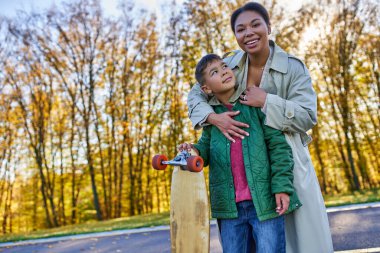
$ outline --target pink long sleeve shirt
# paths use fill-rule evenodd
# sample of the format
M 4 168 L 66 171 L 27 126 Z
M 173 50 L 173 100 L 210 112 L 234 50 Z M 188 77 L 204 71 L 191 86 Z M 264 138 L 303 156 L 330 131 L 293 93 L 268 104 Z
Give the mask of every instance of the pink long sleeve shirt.
M 234 137 L 235 142 L 231 142 L 230 151 L 231 168 L 234 182 L 235 192 L 235 202 L 237 203 L 246 200 L 252 200 L 251 194 L 249 189 L 247 180 L 246 175 L 244 163 L 242 147 L 242 138 Z M 225 105 L 231 112 L 233 105 L 229 104 Z

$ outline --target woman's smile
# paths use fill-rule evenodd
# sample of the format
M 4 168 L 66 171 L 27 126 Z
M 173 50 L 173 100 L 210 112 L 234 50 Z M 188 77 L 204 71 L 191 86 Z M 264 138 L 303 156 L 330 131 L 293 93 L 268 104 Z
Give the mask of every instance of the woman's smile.
M 244 43 L 248 48 L 253 48 L 257 46 L 260 39 L 257 38 L 257 39 L 250 40 Z

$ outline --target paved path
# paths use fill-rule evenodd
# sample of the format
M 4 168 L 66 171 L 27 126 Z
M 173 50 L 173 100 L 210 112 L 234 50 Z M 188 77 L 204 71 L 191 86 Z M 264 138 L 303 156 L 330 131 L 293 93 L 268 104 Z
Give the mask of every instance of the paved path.
M 170 253 L 170 235 L 168 226 L 162 226 L 158 227 L 117 231 L 53 238 L 0 244 L 0 253 L 85 253 L 89 252 L 108 253 L 124 253 L 128 252 L 155 253 L 159 252 L 166 253 Z M 353 205 L 335 208 L 329 208 L 328 211 L 331 229 L 333 235 L 334 247 L 337 252 L 348 253 L 380 252 L 380 202 L 367 204 Z M 211 239 L 210 246 L 212 253 L 221 253 L 222 251 L 217 236 L 216 225 L 211 225 Z
M 369 208 L 335 212 L 329 213 L 330 228 L 332 233 L 335 250 L 370 249 L 375 249 L 372 251 L 362 251 L 365 252 L 380 252 L 380 207 L 375 207 Z

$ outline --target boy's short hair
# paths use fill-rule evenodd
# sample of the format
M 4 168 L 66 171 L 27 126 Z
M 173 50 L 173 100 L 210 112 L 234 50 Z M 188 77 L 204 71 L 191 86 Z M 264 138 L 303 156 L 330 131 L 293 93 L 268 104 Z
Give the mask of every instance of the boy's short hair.
M 197 81 L 201 86 L 204 85 L 204 72 L 208 65 L 214 61 L 219 60 L 217 61 L 222 61 L 222 58 L 219 56 L 215 54 L 208 54 L 204 56 L 203 56 L 199 62 L 197 63 L 195 71 L 195 77 Z

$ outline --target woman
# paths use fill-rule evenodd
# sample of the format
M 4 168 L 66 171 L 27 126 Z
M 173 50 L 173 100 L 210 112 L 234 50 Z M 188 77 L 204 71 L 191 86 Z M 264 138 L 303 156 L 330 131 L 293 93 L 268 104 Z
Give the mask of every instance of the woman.
M 310 76 L 306 67 L 299 59 L 286 53 L 267 37 L 271 32 L 271 26 L 268 13 L 264 7 L 257 3 L 248 3 L 234 12 L 231 17 L 231 27 L 239 46 L 243 51 L 238 50 L 228 54 L 224 60 L 234 71 L 239 86 L 237 88 L 241 93 L 241 103 L 256 107 L 261 107 L 266 116 L 266 125 L 284 131 L 289 144 L 292 148 L 294 161 L 294 185 L 303 206 L 295 212 L 286 216 L 286 236 L 287 252 L 306 253 L 328 253 L 333 252 L 332 240 L 323 199 L 307 146 L 311 139 L 305 132 L 310 129 L 316 124 L 316 95 L 312 87 Z M 206 124 L 212 124 L 218 127 L 229 140 L 233 141 L 231 134 L 243 138 L 247 133 L 239 127 L 250 127 L 231 118 L 240 112 L 229 112 L 222 114 L 215 114 L 212 109 L 207 103 L 207 96 L 203 93 L 198 85 L 194 85 L 188 96 L 189 116 L 195 128 L 199 128 Z

